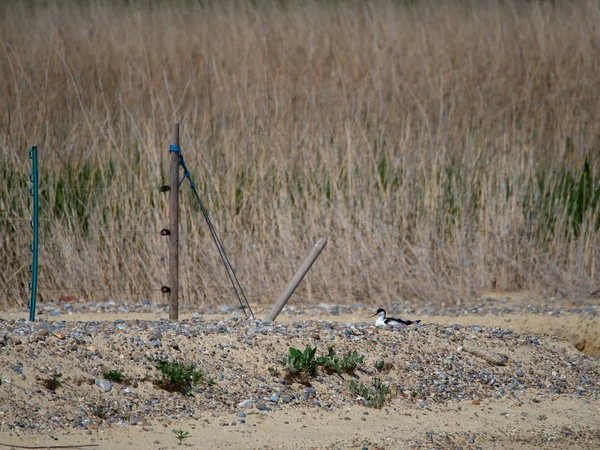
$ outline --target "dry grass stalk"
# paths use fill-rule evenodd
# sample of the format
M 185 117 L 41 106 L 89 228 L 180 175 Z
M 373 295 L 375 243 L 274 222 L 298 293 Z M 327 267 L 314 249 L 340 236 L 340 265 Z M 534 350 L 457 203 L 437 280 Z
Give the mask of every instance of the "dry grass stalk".
M 158 2 L 139 10 L 124 2 L 49 2 L 3 2 L 0 8 L 0 305 L 23 304 L 27 296 L 29 252 L 29 211 L 27 147 L 40 146 L 43 226 L 39 292 L 44 301 L 66 294 L 125 302 L 160 298 L 159 287 L 167 280 L 166 243 L 157 232 L 167 224 L 167 198 L 155 189 L 168 179 L 168 144 L 173 120 L 182 120 L 181 145 L 192 174 L 252 302 L 271 302 L 290 278 L 303 255 L 297 253 L 322 235 L 329 236 L 329 247 L 298 293 L 311 302 L 375 301 L 382 305 L 405 299 L 450 303 L 485 290 L 531 289 L 571 296 L 583 296 L 598 288 L 600 202 L 599 173 L 600 61 L 594 57 L 600 46 L 598 2 L 424 1 L 411 6 L 396 2 L 304 2 L 298 3 Z M 181 214 L 181 301 L 215 303 L 233 301 L 229 285 L 192 196 L 184 190 Z

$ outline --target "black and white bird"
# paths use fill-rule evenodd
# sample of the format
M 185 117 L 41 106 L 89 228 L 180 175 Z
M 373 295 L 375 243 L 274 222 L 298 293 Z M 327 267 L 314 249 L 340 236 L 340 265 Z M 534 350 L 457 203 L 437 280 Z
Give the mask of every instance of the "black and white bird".
M 390 327 L 397 328 L 404 327 L 420 323 L 422 320 L 415 320 L 415 321 L 399 319 L 397 318 L 387 317 L 384 308 L 379 308 L 375 314 L 369 317 L 377 316 L 375 323 L 375 327 Z

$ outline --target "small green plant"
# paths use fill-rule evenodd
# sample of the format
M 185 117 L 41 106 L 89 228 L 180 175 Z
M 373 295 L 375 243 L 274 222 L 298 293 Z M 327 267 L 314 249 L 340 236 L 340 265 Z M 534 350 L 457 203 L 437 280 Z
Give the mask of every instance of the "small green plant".
M 204 374 L 202 370 L 196 370 L 195 364 L 191 363 L 184 363 L 176 361 L 156 360 L 156 366 L 162 376 L 155 381 L 156 386 L 170 392 L 180 392 L 186 395 L 193 396 L 192 391 L 195 388 L 204 380 Z M 207 384 L 211 386 L 215 384 L 213 380 L 208 380 Z
M 117 370 L 112 370 L 103 373 L 103 377 L 108 380 L 117 383 L 123 382 L 124 378 L 121 372 Z
M 179 445 L 182 445 L 184 440 L 188 439 L 191 435 L 188 431 L 186 431 L 179 429 L 174 429 L 171 431 L 175 434 L 175 438 L 179 440 Z
M 356 381 L 352 380 L 350 384 L 350 389 L 351 387 L 352 392 L 366 399 L 369 397 L 369 389 L 361 383 L 357 385 Z
M 279 377 L 280 375 L 279 369 L 278 371 L 277 368 L 271 366 L 271 367 L 268 368 L 269 373 L 274 377 Z
M 342 371 L 340 362 L 338 358 L 336 358 L 336 352 L 332 347 L 328 347 L 328 354 L 325 356 L 320 356 L 316 358 L 317 365 L 322 367 L 328 372 L 334 372 L 341 373 Z
M 347 373 L 354 373 L 359 364 L 363 362 L 365 357 L 360 355 L 355 351 L 351 353 L 349 352 L 340 359 L 336 355 L 335 350 L 329 346 L 327 355 L 323 356 L 316 356 L 316 347 L 312 348 L 308 344 L 303 352 L 296 348 L 290 347 L 289 352 L 289 356 L 281 360 L 288 372 L 288 376 L 298 378 L 302 381 L 307 382 L 308 378 L 315 376 L 318 367 L 322 367 L 326 372 Z
M 547 419 L 547 416 L 545 414 L 541 414 L 538 416 L 538 420 L 543 421 Z
M 316 375 L 318 364 L 315 358 L 316 347 L 312 348 L 308 344 L 303 352 L 293 347 L 289 347 L 289 353 L 288 357 L 283 358 L 282 362 L 291 376 L 312 377 Z
M 379 371 L 382 371 L 384 367 L 384 363 L 385 364 L 383 360 L 379 360 L 374 363 L 375 368 Z
M 349 352 L 340 359 L 336 357 L 336 352 L 332 347 L 328 347 L 328 354 L 325 356 L 317 357 L 317 364 L 322 367 L 327 371 L 340 373 L 344 372 L 349 373 L 354 373 L 359 364 L 363 362 L 365 357 L 360 355 L 357 351 L 351 353 Z
M 360 355 L 356 350 L 351 353 L 349 353 L 343 356 L 340 365 L 342 371 L 348 373 L 353 373 L 357 369 L 358 365 L 364 363 L 365 356 Z
M 361 383 L 357 384 L 354 380 L 350 382 L 350 387 L 353 392 L 363 398 L 365 406 L 371 406 L 380 409 L 384 404 L 387 397 L 391 392 L 389 386 L 381 381 L 379 378 L 374 378 L 371 387 L 367 387 Z
M 60 373 L 54 373 L 51 377 L 44 380 L 43 379 L 43 384 L 45 388 L 51 391 L 55 391 L 58 388 L 62 386 L 62 380 L 61 382 L 62 374 Z

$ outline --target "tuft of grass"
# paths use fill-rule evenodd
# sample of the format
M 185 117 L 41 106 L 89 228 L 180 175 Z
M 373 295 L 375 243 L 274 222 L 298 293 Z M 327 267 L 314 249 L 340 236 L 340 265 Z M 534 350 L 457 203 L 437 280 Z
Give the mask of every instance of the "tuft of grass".
M 114 382 L 119 383 L 123 381 L 124 379 L 123 375 L 120 371 L 116 370 L 111 370 L 103 373 L 103 377 L 108 380 Z
M 173 429 L 172 432 L 174 433 L 175 437 L 178 441 L 178 445 L 182 445 L 184 440 L 189 439 L 187 438 L 191 437 L 191 433 L 187 431 L 180 429 Z
M 195 363 L 186 363 L 175 361 L 159 360 L 156 361 L 156 368 L 160 373 L 160 377 L 156 379 L 154 384 L 160 388 L 172 392 L 179 392 L 185 395 L 193 396 L 193 389 L 197 388 L 204 379 L 204 371 L 196 369 Z M 208 380 L 206 385 L 211 386 L 215 384 L 213 380 Z
M 350 388 L 353 393 L 363 398 L 363 402 L 366 406 L 370 406 L 379 409 L 383 407 L 387 398 L 390 394 L 391 390 L 388 384 L 382 382 L 380 378 L 374 378 L 372 381 L 371 386 L 366 386 L 362 383 L 358 384 L 353 379 L 350 384 Z

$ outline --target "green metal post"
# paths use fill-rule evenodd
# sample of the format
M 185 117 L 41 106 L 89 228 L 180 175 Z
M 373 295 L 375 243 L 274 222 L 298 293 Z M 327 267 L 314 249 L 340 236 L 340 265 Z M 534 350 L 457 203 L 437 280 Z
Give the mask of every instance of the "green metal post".
M 38 211 L 39 207 L 38 188 L 38 172 L 37 151 L 37 147 L 33 146 L 29 151 L 29 157 L 32 161 L 32 172 L 30 175 L 30 180 L 32 183 L 32 187 L 30 190 L 30 194 L 33 199 L 33 217 L 29 224 L 33 230 L 33 241 L 30 245 L 30 251 L 32 252 L 33 260 L 29 268 L 32 276 L 29 286 L 31 292 L 31 296 L 28 303 L 28 307 L 30 311 L 29 320 L 33 322 L 35 321 L 36 300 L 38 272 L 38 240 L 39 226 Z

